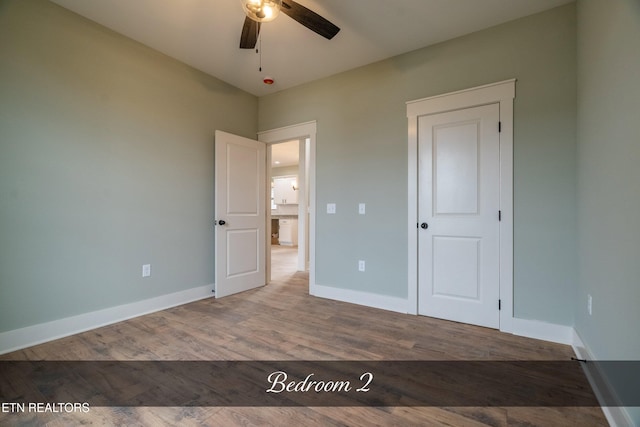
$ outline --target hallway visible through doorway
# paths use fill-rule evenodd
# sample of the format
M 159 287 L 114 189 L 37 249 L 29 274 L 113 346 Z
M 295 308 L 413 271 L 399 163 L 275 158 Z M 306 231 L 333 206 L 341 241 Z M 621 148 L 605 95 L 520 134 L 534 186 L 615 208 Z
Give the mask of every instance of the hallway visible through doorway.
M 298 250 L 297 246 L 271 245 L 271 278 L 272 282 L 283 282 L 292 278 L 297 271 L 297 262 Z

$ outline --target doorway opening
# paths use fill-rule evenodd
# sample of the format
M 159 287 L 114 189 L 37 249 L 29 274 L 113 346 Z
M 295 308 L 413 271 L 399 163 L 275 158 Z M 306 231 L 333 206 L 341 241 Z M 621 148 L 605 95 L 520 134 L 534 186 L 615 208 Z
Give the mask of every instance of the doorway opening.
M 270 208 L 271 213 L 270 228 L 270 261 L 271 282 L 284 282 L 291 278 L 299 269 L 298 258 L 306 256 L 299 244 L 301 240 L 303 244 L 308 239 L 300 239 L 299 221 L 300 205 L 306 205 L 304 193 L 299 186 L 306 181 L 300 173 L 304 174 L 304 168 L 300 168 L 300 156 L 305 151 L 300 148 L 306 141 L 296 139 L 269 145 L 270 156 L 268 153 L 270 172 Z M 306 263 L 302 267 L 306 270 Z
M 266 144 L 267 156 L 266 209 L 267 242 L 266 247 L 266 284 L 282 280 L 283 274 L 290 278 L 296 276 L 293 282 L 304 284 L 310 294 L 314 295 L 315 279 L 315 230 L 315 159 L 316 121 L 303 123 L 265 131 L 258 133 L 258 140 Z M 282 160 L 274 158 L 274 149 L 277 157 L 279 148 L 292 141 L 298 146 L 298 165 L 288 170 L 272 171 L 271 166 L 278 166 L 282 165 Z M 277 216 L 282 210 L 272 208 L 278 198 L 286 200 L 282 205 L 288 205 L 291 196 L 299 202 L 293 207 L 285 207 L 285 213 L 291 215 L 290 219 L 297 219 L 297 223 L 291 222 L 283 224 Z M 278 242 L 292 243 L 297 237 L 297 250 L 292 251 L 287 247 L 296 245 L 271 244 L 277 236 Z M 272 219 L 279 219 L 277 233 Z M 282 186 L 280 191 L 276 191 L 276 186 Z M 281 161 L 279 165 L 273 164 L 277 160 Z M 282 273 L 275 269 L 283 268 Z M 271 193 L 274 199 L 272 205 Z M 280 177 L 281 181 L 275 182 Z

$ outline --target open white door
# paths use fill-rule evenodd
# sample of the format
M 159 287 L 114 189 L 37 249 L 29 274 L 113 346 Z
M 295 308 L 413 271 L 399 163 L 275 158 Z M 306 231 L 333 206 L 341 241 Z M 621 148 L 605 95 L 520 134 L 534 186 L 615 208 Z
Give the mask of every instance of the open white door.
M 264 143 L 216 130 L 215 135 L 215 220 L 216 224 L 215 243 L 215 296 L 218 298 L 262 286 L 266 281 L 265 258 L 266 236 L 265 205 L 266 179 L 266 149 Z

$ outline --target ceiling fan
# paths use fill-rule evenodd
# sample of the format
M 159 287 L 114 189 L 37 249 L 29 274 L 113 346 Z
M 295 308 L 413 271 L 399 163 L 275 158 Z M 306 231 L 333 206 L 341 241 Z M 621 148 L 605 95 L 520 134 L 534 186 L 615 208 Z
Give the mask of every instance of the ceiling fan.
M 328 39 L 332 39 L 340 30 L 340 28 L 316 13 L 292 0 L 241 0 L 243 8 L 247 16 L 243 25 L 240 42 L 240 48 L 245 49 L 254 49 L 258 38 L 261 23 L 272 21 L 278 15 L 280 10 L 290 17 L 314 32 Z

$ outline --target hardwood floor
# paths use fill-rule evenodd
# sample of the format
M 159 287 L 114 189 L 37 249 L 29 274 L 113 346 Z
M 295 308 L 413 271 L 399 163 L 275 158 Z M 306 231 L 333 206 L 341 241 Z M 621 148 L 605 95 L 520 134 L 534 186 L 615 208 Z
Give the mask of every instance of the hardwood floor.
M 494 330 L 424 317 L 400 314 L 309 296 L 307 273 L 290 273 L 275 274 L 273 282 L 265 287 L 220 299 L 207 299 L 129 320 L 1 356 L 3 360 L 412 360 L 565 360 L 573 355 L 570 347 L 501 333 Z M 58 414 L 0 414 L 0 425 L 40 425 L 63 426 L 83 425 L 216 426 L 290 425 L 303 426 L 371 426 L 607 426 L 601 408 L 585 407 L 254 407 L 207 407 L 185 408 L 161 407 L 128 407 L 120 408 L 92 407 L 88 413 Z

